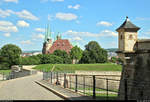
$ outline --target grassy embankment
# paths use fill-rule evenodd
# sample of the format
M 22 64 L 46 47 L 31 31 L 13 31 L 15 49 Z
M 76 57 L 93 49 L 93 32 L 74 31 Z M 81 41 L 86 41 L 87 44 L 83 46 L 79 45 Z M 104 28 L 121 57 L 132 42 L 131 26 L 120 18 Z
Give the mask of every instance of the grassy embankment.
M 118 65 L 109 63 L 105 63 L 105 64 L 44 64 L 38 65 L 32 69 L 42 70 L 47 71 L 47 72 L 52 70 L 53 66 L 55 65 L 55 67 L 53 71 L 70 71 L 74 72 L 76 70 L 92 71 L 121 71 L 122 69 L 121 65 Z

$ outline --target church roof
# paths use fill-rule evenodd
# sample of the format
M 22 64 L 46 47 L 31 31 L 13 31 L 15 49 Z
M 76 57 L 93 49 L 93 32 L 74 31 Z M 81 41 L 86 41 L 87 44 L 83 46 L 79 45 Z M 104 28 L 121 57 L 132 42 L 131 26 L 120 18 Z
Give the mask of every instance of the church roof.
M 73 46 L 70 44 L 69 40 L 65 39 L 59 39 L 55 41 L 49 50 L 49 53 L 52 53 L 56 50 L 63 50 L 67 52 L 68 53 L 69 53 Z
M 118 28 L 115 30 L 118 31 L 120 29 L 134 29 L 139 30 L 140 28 L 133 24 L 128 18 L 127 16 L 126 19 L 122 25 Z

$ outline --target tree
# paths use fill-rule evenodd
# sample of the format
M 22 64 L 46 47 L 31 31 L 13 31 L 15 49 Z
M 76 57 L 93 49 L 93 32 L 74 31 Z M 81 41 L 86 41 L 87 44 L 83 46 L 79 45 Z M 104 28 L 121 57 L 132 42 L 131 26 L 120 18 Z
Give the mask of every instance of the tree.
M 62 64 L 63 63 L 63 59 L 61 57 L 54 55 L 48 54 L 44 54 L 41 60 L 42 62 L 42 64 Z
M 70 56 L 68 55 L 66 51 L 60 50 L 55 50 L 53 53 L 53 54 L 62 58 L 63 59 L 63 63 L 66 64 L 71 64 L 72 63 L 71 60 Z
M 107 51 L 105 49 L 101 48 L 99 44 L 95 41 L 93 41 L 89 42 L 86 46 L 85 44 L 85 50 L 83 52 L 82 59 L 81 57 L 80 63 L 103 63 L 107 62 Z
M 4 57 L 0 56 L 0 70 L 4 69 L 2 70 L 6 69 L 9 69 L 9 67 L 6 57 Z
M 21 57 L 20 56 L 22 52 L 20 48 L 18 46 L 11 44 L 6 44 L 8 45 L 4 45 L 1 49 L 0 52 L 0 56 L 4 57 L 6 60 L 6 64 L 7 62 L 10 69 L 12 65 L 16 65 L 20 64 L 21 59 L 20 61 Z
M 80 60 L 82 56 L 82 52 L 84 52 L 77 46 L 76 46 L 72 48 L 70 54 L 71 59 L 76 61 L 75 62 L 76 64 L 78 60 L 79 61 Z
M 31 56 L 27 57 L 22 57 L 21 64 L 24 65 L 36 65 L 41 64 L 40 59 L 38 56 Z
M 115 57 L 111 57 L 111 61 L 112 63 L 116 63 L 117 62 L 117 58 Z

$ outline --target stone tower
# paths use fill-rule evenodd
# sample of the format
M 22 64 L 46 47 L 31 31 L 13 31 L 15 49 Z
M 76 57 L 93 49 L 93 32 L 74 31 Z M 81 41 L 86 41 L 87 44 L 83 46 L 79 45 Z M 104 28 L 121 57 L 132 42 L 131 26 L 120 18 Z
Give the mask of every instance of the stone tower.
M 52 41 L 51 36 L 50 26 L 48 25 L 46 30 L 45 33 L 45 37 L 43 45 L 42 53 L 45 54 L 49 53 L 48 52 L 48 51 L 52 45 Z
M 118 36 L 119 44 L 117 53 L 119 57 L 123 60 L 123 68 L 121 76 L 120 84 L 119 88 L 118 99 L 125 100 L 123 99 L 136 100 L 150 100 L 150 60 L 150 39 L 137 39 L 137 32 L 140 28 L 131 23 L 127 16 L 125 21 L 116 31 L 118 32 Z
M 137 41 L 137 37 L 138 33 L 137 32 L 140 28 L 131 23 L 131 22 L 127 16 L 126 19 L 122 25 L 118 28 L 116 30 L 118 33 L 118 48 L 119 48 L 118 52 L 134 52 L 134 46 Z M 124 62 L 124 57 L 125 57 L 123 53 L 120 53 L 119 56 Z

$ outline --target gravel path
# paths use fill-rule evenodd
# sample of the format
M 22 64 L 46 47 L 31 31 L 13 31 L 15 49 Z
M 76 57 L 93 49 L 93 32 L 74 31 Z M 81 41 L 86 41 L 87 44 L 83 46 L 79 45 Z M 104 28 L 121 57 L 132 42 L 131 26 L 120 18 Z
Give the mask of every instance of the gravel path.
M 40 86 L 33 81 L 37 80 L 41 80 L 42 78 L 42 73 L 38 72 L 38 74 L 30 76 L 14 79 L 12 80 L 4 81 L 1 83 L 0 84 L 0 100 L 64 100 L 51 92 Z

